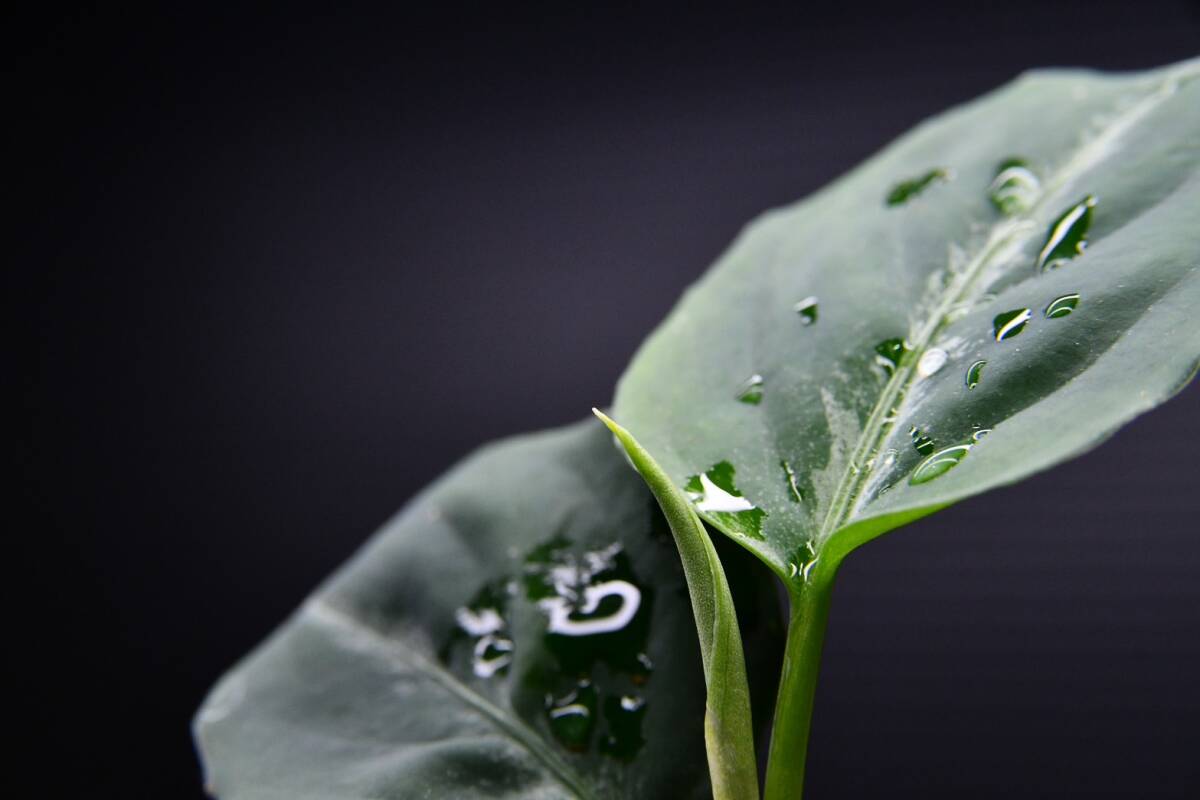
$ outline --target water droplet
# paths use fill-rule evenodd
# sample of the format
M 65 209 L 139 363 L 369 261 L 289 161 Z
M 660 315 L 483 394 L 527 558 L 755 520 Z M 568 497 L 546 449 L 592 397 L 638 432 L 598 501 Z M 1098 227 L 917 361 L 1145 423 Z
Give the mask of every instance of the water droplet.
M 804 499 L 796 481 L 796 475 L 790 464 L 785 460 L 781 460 L 780 465 L 784 471 L 786 484 L 789 491 L 789 499 L 798 503 Z
M 760 404 L 763 398 L 764 384 L 764 380 L 762 376 L 758 374 L 754 374 L 744 382 L 737 396 L 738 401 L 748 404 L 755 405 Z
M 1031 309 L 1023 308 L 1003 312 L 995 317 L 993 323 L 995 340 L 999 342 L 1019 335 L 1023 330 L 1031 317 Z
M 1064 317 L 1070 315 L 1078 305 L 1080 298 L 1078 292 L 1057 297 L 1046 308 L 1044 313 L 1046 317 L 1051 319 Z
M 548 696 L 546 705 L 550 728 L 555 736 L 565 747 L 575 752 L 582 752 L 586 750 L 594 727 L 598 700 L 596 691 L 589 681 L 581 679 L 573 691 L 560 698 Z
M 486 679 L 507 667 L 512 662 L 513 642 L 509 639 L 494 635 L 487 635 L 477 640 L 473 653 L 473 671 L 476 676 Z
M 463 607 L 456 610 L 455 618 L 460 628 L 469 636 L 477 638 L 472 651 L 472 668 L 475 675 L 481 678 L 489 678 L 505 669 L 512 662 L 513 642 L 502 633 L 506 623 L 498 610 L 490 607 L 477 609 Z
M 945 350 L 938 348 L 932 348 L 923 353 L 918 362 L 917 369 L 918 374 L 922 377 L 927 378 L 935 374 L 944 366 L 948 359 L 948 355 Z
M 634 572 L 629 558 L 618 542 L 606 547 L 580 551 L 560 535 L 533 549 L 525 559 L 522 580 L 526 597 L 545 614 L 547 623 L 544 638 L 545 648 L 557 658 L 560 674 L 577 675 L 590 674 L 598 660 L 611 668 L 604 674 L 625 673 L 635 680 L 648 680 L 649 671 L 642 662 L 649 633 L 652 590 L 641 585 Z
M 819 557 L 815 557 L 803 566 L 800 571 L 803 582 L 808 582 L 812 571 L 819 561 Z
M 806 326 L 814 324 L 818 321 L 818 298 L 815 296 L 810 296 L 795 304 L 794 309 L 800 316 L 802 324 Z
M 641 591 L 631 583 L 621 580 L 611 580 L 584 586 L 581 598 L 577 598 L 575 602 L 562 595 L 541 600 L 538 604 L 548 615 L 547 631 L 569 636 L 586 636 L 617 631 L 622 629 L 632 621 L 641 603 Z
M 965 380 L 968 389 L 974 389 L 979 383 L 981 379 L 983 369 L 987 364 L 987 360 L 977 360 L 968 367 Z
M 887 195 L 885 199 L 886 204 L 890 206 L 896 206 L 904 204 L 922 193 L 935 182 L 948 180 L 950 176 L 948 170 L 940 168 L 935 168 L 920 176 L 903 181 L 895 185 Z
M 1086 237 L 1091 224 L 1096 200 L 1094 196 L 1090 195 L 1064 212 L 1048 229 L 1046 240 L 1037 258 L 1036 267 L 1039 271 L 1046 271 L 1058 268 L 1066 262 L 1082 254 L 1087 245 Z
M 642 733 L 642 724 L 647 708 L 647 704 L 644 698 L 637 695 L 625 694 L 618 697 L 606 697 L 603 707 L 607 731 L 600 745 L 601 752 L 619 759 L 628 760 L 634 757 L 645 743 Z
M 919 464 L 910 479 L 910 484 L 917 485 L 931 481 L 941 476 L 962 462 L 973 446 L 969 444 L 961 444 L 945 448 L 930 455 Z
M 507 598 L 501 584 L 490 584 L 481 589 L 470 603 L 455 610 L 454 614 L 456 629 L 442 650 L 442 658 L 450 664 L 457 642 L 468 639 L 467 651 L 471 668 L 475 676 L 486 679 L 504 673 L 513 660 L 514 645 L 508 630 L 504 615 Z
M 741 494 L 735 483 L 735 468 L 727 461 L 722 461 L 700 474 L 691 476 L 686 482 L 684 488 L 698 511 L 705 512 L 714 523 L 751 538 L 762 539 L 762 525 L 766 512 L 757 507 Z
M 893 338 L 882 341 L 875 346 L 875 363 L 884 369 L 887 374 L 892 374 L 899 365 L 911 348 L 906 341 L 900 338 Z
M 465 607 L 456 610 L 455 615 L 456 622 L 470 636 L 482 636 L 494 633 L 502 629 L 505 625 L 503 618 L 497 610 L 492 608 L 473 609 Z
M 1040 182 L 1037 176 L 1023 159 L 1014 157 L 1005 160 L 999 164 L 994 178 L 989 188 L 989 196 L 995 207 L 1004 214 L 1010 216 L 1029 209 L 1035 202 L 1040 192 Z
M 644 698 L 629 695 L 625 695 L 620 698 L 619 704 L 621 708 L 626 711 L 637 711 L 645 705 Z
M 910 434 L 914 447 L 920 455 L 926 456 L 932 453 L 935 448 L 935 444 L 931 437 L 922 433 L 921 431 L 914 427 L 910 430 Z
M 992 429 L 982 428 L 977 430 L 972 433 L 972 438 L 974 442 L 978 442 L 991 432 Z
M 805 541 L 803 548 L 798 548 L 792 555 L 788 563 L 788 570 L 789 580 L 807 582 L 810 578 L 812 572 L 819 560 L 816 549 L 811 541 Z

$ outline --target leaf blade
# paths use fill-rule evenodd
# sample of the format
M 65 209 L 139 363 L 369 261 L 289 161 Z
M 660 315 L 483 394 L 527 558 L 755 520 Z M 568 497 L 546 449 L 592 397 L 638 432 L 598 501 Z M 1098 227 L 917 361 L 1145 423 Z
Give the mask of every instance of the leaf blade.
M 1200 335 L 1179 323 L 1200 302 L 1196 258 L 1200 243 L 1189 219 L 1199 213 L 1200 61 L 1145 74 L 1107 77 L 1072 71 L 1041 72 L 926 123 L 815 197 L 754 222 L 642 347 L 619 385 L 614 408 L 679 485 L 717 462 L 735 467 L 740 490 L 765 518 L 762 540 L 745 536 L 714 513 L 699 513 L 792 582 L 812 556 L 838 538 L 843 552 L 888 529 L 881 520 L 910 518 L 1037 471 L 1093 446 L 1132 416 L 1166 399 L 1193 374 Z M 1036 271 L 1043 240 L 1080 196 L 1096 196 L 1087 219 L 1087 247 L 1057 269 Z M 1007 163 L 1015 149 L 1042 175 L 1035 202 L 1007 217 L 988 194 L 994 166 Z M 912 448 L 909 427 L 934 435 L 938 449 L 965 445 L 972 456 L 944 463 L 930 481 L 908 483 L 924 456 Z M 891 182 L 933 167 L 945 167 L 949 176 L 895 207 L 881 202 Z M 1072 402 L 1093 407 L 1064 434 L 1039 417 L 1038 404 L 1049 404 L 1060 418 Z M 749 373 L 758 377 L 763 391 L 757 405 L 729 402 L 730 387 Z M 1036 308 L 1020 331 L 1013 324 L 997 342 L 990 322 L 999 312 Z M 1081 293 L 1077 309 L 1059 318 L 1043 318 L 1040 310 L 1056 297 Z M 1153 365 L 1125 351 L 1128 334 L 1158 347 Z M 797 320 L 793 301 L 820 302 L 819 322 Z M 987 363 L 974 389 L 965 380 L 969 365 Z M 973 424 L 993 431 L 972 442 Z
M 213 792 L 223 798 L 371 798 L 419 793 L 468 798 L 532 798 L 704 797 L 708 792 L 703 736 L 704 675 L 695 656 L 696 636 L 675 549 L 645 487 L 613 448 L 609 436 L 591 421 L 560 431 L 520 438 L 482 449 L 412 502 L 269 639 L 218 684 L 195 719 L 196 736 Z M 581 737 L 564 739 L 553 715 L 571 691 L 593 721 Z M 768 621 L 775 599 L 737 573 L 732 576 L 738 595 Z M 758 624 L 746 634 L 771 654 L 753 664 L 770 675 L 775 648 Z M 562 591 L 576 591 L 577 605 L 560 617 Z M 641 593 L 635 612 L 625 616 L 630 585 Z M 509 644 L 484 643 L 489 628 Z

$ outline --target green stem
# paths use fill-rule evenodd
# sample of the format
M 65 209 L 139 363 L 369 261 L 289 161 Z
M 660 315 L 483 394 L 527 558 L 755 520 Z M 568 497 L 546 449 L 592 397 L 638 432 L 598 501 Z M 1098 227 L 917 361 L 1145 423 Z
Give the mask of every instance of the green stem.
M 837 564 L 822 564 L 826 569 L 813 569 L 807 581 L 791 590 L 791 611 L 784 659 L 776 705 L 770 748 L 764 800 L 799 800 L 802 794 L 808 741 L 819 664 Z

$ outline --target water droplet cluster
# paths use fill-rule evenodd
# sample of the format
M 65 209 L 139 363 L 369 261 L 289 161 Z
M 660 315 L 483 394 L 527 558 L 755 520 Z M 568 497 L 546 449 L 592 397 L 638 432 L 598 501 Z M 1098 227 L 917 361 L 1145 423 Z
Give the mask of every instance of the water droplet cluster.
M 456 627 L 442 651 L 442 659 L 451 665 L 462 648 L 474 675 L 481 680 L 497 680 L 507 675 L 518 652 L 507 619 L 512 603 L 522 599 L 537 608 L 546 619 L 542 644 L 555 663 L 536 665 L 520 678 L 524 684 L 545 684 L 545 721 L 551 733 L 569 751 L 584 752 L 596 743 L 600 752 L 621 759 L 634 758 L 644 743 L 641 731 L 648 705 L 638 690 L 649 680 L 654 666 L 645 651 L 648 640 L 650 591 L 639 583 L 620 544 L 582 551 L 560 535 L 531 550 L 522 561 L 519 575 L 488 584 L 466 605 L 455 611 Z M 606 667 L 597 673 L 595 664 L 603 663 Z
M 736 490 L 733 465 L 723 461 L 687 479 L 685 489 L 699 511 L 726 530 L 760 540 L 765 513 Z M 1064 210 L 1048 228 L 1034 263 L 1038 272 L 1055 270 L 1084 253 L 1097 202 L 1091 194 Z M 1033 210 L 1042 198 L 1042 181 L 1026 159 L 1014 155 L 999 162 L 986 193 L 999 214 L 1013 217 Z M 914 427 L 910 431 L 914 448 L 923 458 L 911 474 L 909 483 L 919 486 L 945 474 L 960 462 L 990 429 L 976 427 L 968 442 L 939 448 L 932 438 Z M 874 344 L 871 362 L 884 380 L 895 379 L 900 368 L 912 364 L 913 346 L 903 337 L 892 337 Z M 903 206 L 928 191 L 933 185 L 953 179 L 950 169 L 937 167 L 893 185 L 884 198 L 887 206 Z M 992 317 L 991 339 L 1000 344 L 1021 335 L 1034 318 L 1030 306 L 1005 310 Z M 923 350 L 915 360 L 915 376 L 926 380 L 940 373 L 952 358 L 946 347 L 934 346 Z M 767 378 L 755 372 L 736 392 L 737 401 L 758 407 L 763 401 Z M 1081 301 L 1078 292 L 1055 297 L 1044 309 L 1045 319 L 1060 319 L 1073 313 Z M 814 326 L 819 320 L 819 300 L 814 294 L 793 304 L 803 326 Z M 805 502 L 795 470 L 787 460 L 779 461 L 788 498 L 795 503 Z M 980 387 L 988 360 L 976 359 L 966 368 L 965 385 L 969 391 Z M 994 299 L 991 294 L 954 304 L 944 323 L 963 318 L 974 304 Z M 869 473 L 885 463 L 872 455 L 862 467 L 852 461 L 847 465 L 852 474 Z M 882 421 L 889 426 L 899 418 L 895 407 Z M 896 462 L 894 449 L 885 464 L 889 468 Z M 802 560 L 793 562 L 796 571 L 800 571 Z

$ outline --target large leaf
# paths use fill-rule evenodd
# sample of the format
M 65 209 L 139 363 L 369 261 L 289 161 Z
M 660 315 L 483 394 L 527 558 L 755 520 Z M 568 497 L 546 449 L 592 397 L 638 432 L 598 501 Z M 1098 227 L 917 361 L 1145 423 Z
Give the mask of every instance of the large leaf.
M 675 545 L 653 500 L 600 424 L 591 421 L 560 431 L 526 437 L 483 449 L 415 500 L 277 632 L 218 684 L 197 716 L 196 728 L 211 792 L 225 799 L 458 798 L 616 798 L 705 797 L 709 790 L 703 731 L 705 692 L 697 636 Z M 745 575 L 746 563 L 727 559 L 751 659 L 767 690 L 777 669 L 781 628 L 773 588 Z
M 856 170 L 806 201 L 755 221 L 644 345 L 620 383 L 613 416 L 631 431 L 678 485 L 690 491 L 702 516 L 762 558 L 797 591 L 818 572 L 832 571 L 845 553 L 873 536 L 975 493 L 1022 478 L 1093 447 L 1126 421 L 1168 398 L 1194 375 L 1200 353 L 1200 61 L 1143 74 L 1108 76 L 1079 71 L 1040 71 L 920 126 Z

